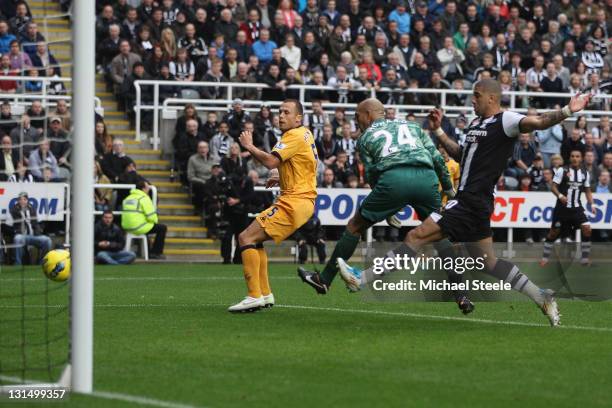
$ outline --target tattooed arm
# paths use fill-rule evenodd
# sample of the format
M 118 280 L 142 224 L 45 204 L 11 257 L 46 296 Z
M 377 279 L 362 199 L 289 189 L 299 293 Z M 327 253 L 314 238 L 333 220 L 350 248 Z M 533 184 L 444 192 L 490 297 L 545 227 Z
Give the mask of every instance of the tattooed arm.
M 521 133 L 528 133 L 537 130 L 542 130 L 547 129 L 557 124 L 562 122 L 572 114 L 585 108 L 589 103 L 591 96 L 590 94 L 576 94 L 564 108 L 558 110 L 547 112 L 537 116 L 528 116 L 522 119 L 519 126 Z
M 434 109 L 430 111 L 428 116 L 429 124 L 429 128 L 431 132 L 435 134 L 438 140 L 442 145 L 451 157 L 460 163 L 462 151 L 461 146 L 444 133 L 441 127 L 442 116 L 442 111 L 438 109 Z

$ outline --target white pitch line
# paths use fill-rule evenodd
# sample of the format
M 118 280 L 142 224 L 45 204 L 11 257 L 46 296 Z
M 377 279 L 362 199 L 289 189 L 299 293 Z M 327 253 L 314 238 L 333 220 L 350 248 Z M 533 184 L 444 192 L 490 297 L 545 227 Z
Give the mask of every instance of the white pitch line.
M 154 399 L 152 398 L 127 394 L 110 392 L 100 391 L 94 391 L 90 394 L 84 394 L 86 395 L 90 395 L 94 397 L 112 400 L 116 400 L 135 403 L 145 405 L 164 408 L 197 408 L 196 406 L 179 403 L 160 400 Z
M 545 324 L 525 322 L 501 320 L 484 319 L 465 317 L 435 315 L 405 312 L 395 312 L 372 310 L 349 309 L 341 308 L 309 306 L 305 305 L 290 305 L 276 304 L 275 307 L 279 308 L 323 311 L 332 312 L 379 315 L 388 316 L 407 317 L 419 319 L 432 320 L 459 321 L 469 323 L 501 325 L 529 327 L 551 327 Z M 200 304 L 96 304 L 93 308 L 192 308 L 218 306 L 226 306 L 226 304 L 220 303 L 204 303 Z M 557 329 L 608 332 L 612 332 L 612 328 L 604 327 L 565 325 L 561 325 L 554 328 Z M 65 307 L 65 305 L 25 305 L 26 308 L 45 308 L 43 307 L 56 308 Z M 19 309 L 23 306 L 0 306 L 0 310 L 5 309 Z

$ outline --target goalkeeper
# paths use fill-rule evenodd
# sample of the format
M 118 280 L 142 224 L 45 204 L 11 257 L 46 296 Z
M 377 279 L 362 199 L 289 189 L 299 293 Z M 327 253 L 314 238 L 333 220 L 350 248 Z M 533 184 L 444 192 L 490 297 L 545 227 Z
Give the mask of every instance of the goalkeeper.
M 408 204 L 414 209 L 421 220 L 426 219 L 431 213 L 440 209 L 441 199 L 438 187 L 440 181 L 445 192 L 451 199 L 454 195 L 452 184 L 444 160 L 433 144 L 430 138 L 416 123 L 399 120 L 385 120 L 384 104 L 376 99 L 366 99 L 359 104 L 355 114 L 355 118 L 362 132 L 357 143 L 357 149 L 365 167 L 367 180 L 372 189 L 346 227 L 322 273 L 308 271 L 301 267 L 297 271 L 302 281 L 313 287 L 320 294 L 326 294 L 338 271 L 337 258 L 347 259 L 351 257 L 359 242 L 361 234 L 373 225 L 385 219 L 392 225 L 398 227 L 400 222 L 394 215 Z M 448 240 L 444 240 L 434 245 L 440 257 L 445 258 L 454 256 L 453 248 Z M 465 294 L 457 292 L 454 297 L 460 309 L 467 314 L 473 310 L 473 306 Z M 447 271 L 450 282 L 461 282 L 461 276 L 452 271 Z

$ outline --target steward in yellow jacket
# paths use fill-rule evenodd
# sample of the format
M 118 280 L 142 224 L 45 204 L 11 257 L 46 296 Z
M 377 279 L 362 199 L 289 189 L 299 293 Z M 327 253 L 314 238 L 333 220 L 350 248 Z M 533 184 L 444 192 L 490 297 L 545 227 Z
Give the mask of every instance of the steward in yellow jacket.
M 163 251 L 167 226 L 158 223 L 158 217 L 155 206 L 148 194 L 151 188 L 147 181 L 139 181 L 136 189 L 132 189 L 129 195 L 122 201 L 122 209 L 121 226 L 127 232 L 135 235 L 152 234 L 156 234 L 154 244 L 151 250 L 151 258 L 156 259 L 163 258 Z

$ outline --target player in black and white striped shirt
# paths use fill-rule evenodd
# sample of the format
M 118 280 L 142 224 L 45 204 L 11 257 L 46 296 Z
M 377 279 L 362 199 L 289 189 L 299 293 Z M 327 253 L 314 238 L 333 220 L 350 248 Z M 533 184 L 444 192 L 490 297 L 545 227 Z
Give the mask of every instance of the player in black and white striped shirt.
M 531 298 L 545 314 L 553 327 L 561 323 L 558 306 L 551 290 L 538 288 L 514 263 L 497 257 L 494 251 L 490 218 L 494 208 L 493 190 L 498 179 L 505 169 L 507 161 L 511 156 L 516 137 L 521 133 L 528 133 L 549 128 L 582 110 L 589 104 L 590 98 L 589 94 L 573 96 L 567 105 L 560 109 L 533 116 L 524 116 L 514 112 L 501 110 L 502 91 L 500 83 L 491 79 L 482 79 L 474 85 L 472 102 L 476 116 L 467 129 L 465 146 L 460 146 L 441 129 L 442 115 L 441 110 L 433 109 L 429 116 L 429 128 L 452 157 L 461 161 L 461 178 L 456 196 L 447 203 L 443 213 L 433 213 L 420 225 L 409 232 L 401 245 L 387 254 L 380 264 L 389 266 L 388 259 L 398 256 L 415 257 L 422 246 L 448 237 L 452 241 L 465 243 L 466 249 L 473 258 L 481 257 L 485 259 L 485 273 L 511 284 L 513 288 Z M 338 258 L 341 276 L 351 291 L 360 290 L 363 286 L 393 269 L 384 267 L 374 275 L 373 267 L 361 271 L 348 265 L 344 260 Z
M 544 266 L 548 263 L 553 244 L 562 232 L 567 233 L 572 233 L 580 227 L 582 236 L 581 243 L 582 256 L 581 264 L 586 265 L 590 264 L 591 234 L 591 228 L 581 201 L 582 192 L 584 192 L 588 202 L 592 207 L 593 201 L 590 185 L 590 174 L 582 167 L 582 151 L 573 149 L 570 153 L 570 165 L 566 167 L 560 167 L 555 172 L 553 180 L 552 191 L 558 198 L 553 213 L 552 224 L 545 241 L 542 259 L 539 265 Z

